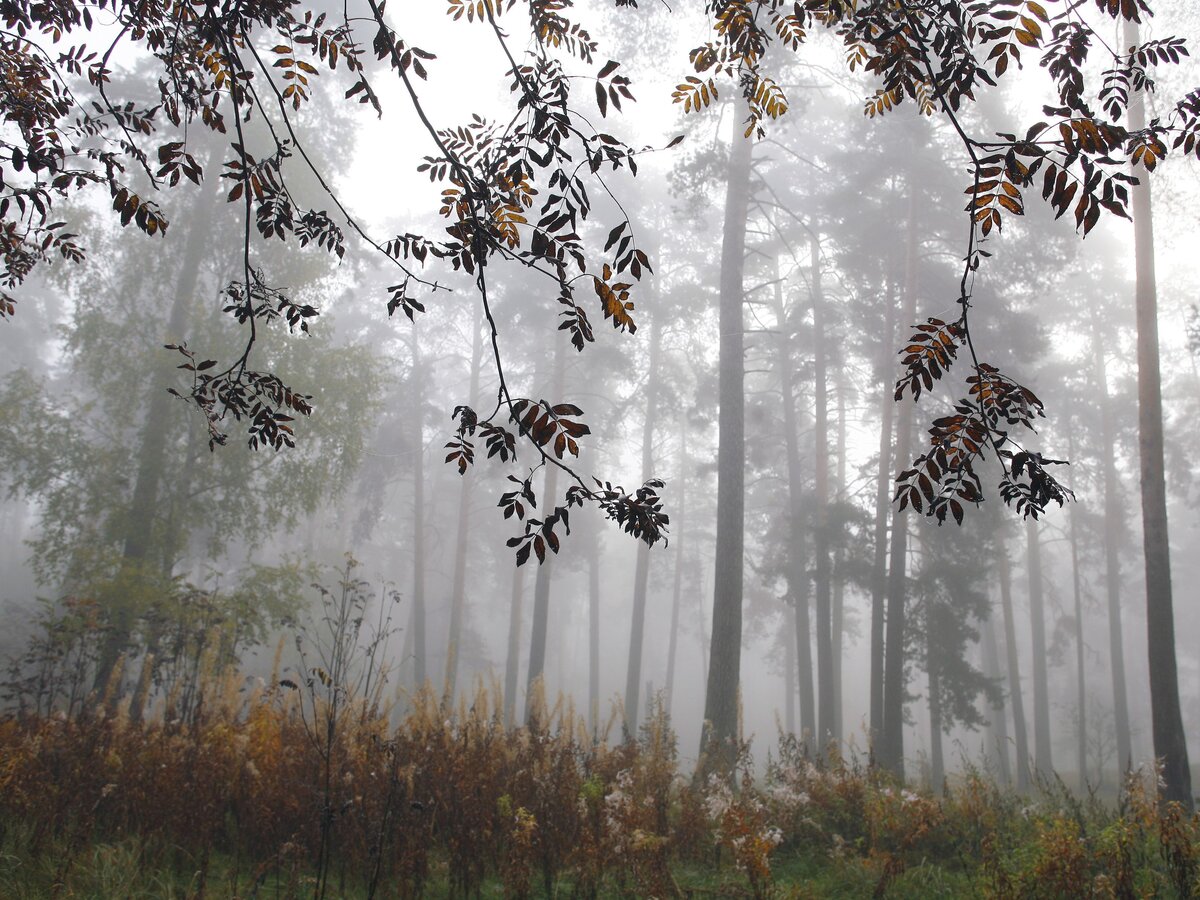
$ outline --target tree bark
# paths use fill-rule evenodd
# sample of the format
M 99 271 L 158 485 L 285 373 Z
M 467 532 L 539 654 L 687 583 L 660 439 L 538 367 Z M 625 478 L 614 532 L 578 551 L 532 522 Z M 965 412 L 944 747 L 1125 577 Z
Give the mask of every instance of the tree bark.
M 832 569 L 832 633 L 833 721 L 832 739 L 840 744 L 844 740 L 843 667 L 843 654 L 845 635 L 845 614 L 844 610 L 845 588 L 845 541 L 840 533 L 833 550 Z M 839 374 L 837 380 L 837 429 L 835 498 L 839 504 L 845 501 L 846 493 L 846 391 L 844 359 L 839 359 Z M 839 532 L 844 532 L 845 524 L 839 524 Z
M 817 663 L 818 749 L 822 754 L 833 736 L 834 716 L 834 690 L 831 603 L 831 573 L 829 547 L 829 443 L 827 365 L 824 329 L 824 304 L 821 281 L 820 246 L 816 236 L 810 237 L 811 286 L 814 338 L 814 479 L 816 515 L 814 541 L 814 566 Z
M 1101 406 L 1101 456 L 1103 471 L 1104 546 L 1106 598 L 1109 632 L 1109 664 L 1111 668 L 1117 750 L 1118 785 L 1132 765 L 1132 735 L 1128 708 L 1121 615 L 1120 529 L 1123 518 L 1116 464 L 1116 442 L 1103 345 L 1097 329 L 1093 331 L 1093 350 L 1096 384 Z
M 927 625 L 926 636 L 926 651 L 929 699 L 928 700 L 930 721 L 931 773 L 931 789 L 936 793 L 940 793 L 944 786 L 944 759 L 942 733 L 943 728 L 938 664 L 935 655 L 938 651 L 931 637 L 931 630 Z
M 1052 759 L 1048 687 L 1047 654 L 1045 627 L 1044 596 L 1039 539 L 1036 520 L 1028 517 L 1025 522 L 1026 542 L 1026 557 L 1031 626 L 1031 648 L 1033 659 L 1034 735 L 1034 767 L 1042 777 L 1050 777 L 1054 770 Z
M 636 738 L 639 721 L 639 690 L 641 679 L 645 616 L 650 559 L 648 546 L 643 542 L 638 542 L 635 570 L 629 651 L 624 707 L 626 736 Z M 642 483 L 653 477 L 653 449 L 654 427 L 658 412 L 659 384 L 659 361 L 661 341 L 661 327 L 652 323 L 651 330 L 647 379 L 646 409 L 642 437 Z
M 696 603 L 698 612 L 699 634 L 699 648 L 701 660 L 701 671 L 702 683 L 708 685 L 709 661 L 710 638 L 707 625 L 707 618 L 703 604 L 703 597 L 707 590 L 707 585 L 701 584 L 701 590 L 696 592 Z M 699 565 L 698 557 L 695 564 Z
M 783 627 L 781 637 L 784 655 L 784 729 L 786 734 L 796 734 L 796 705 L 797 685 L 795 632 L 794 609 L 790 604 L 785 604 L 783 611 Z
M 425 397 L 424 373 L 419 344 L 419 333 L 414 322 L 412 333 L 412 410 L 413 472 L 413 602 L 412 626 L 414 677 L 414 690 L 424 690 L 427 681 L 426 636 L 425 562 L 424 491 L 424 451 L 423 420 Z
M 1144 559 L 1147 602 L 1147 629 L 1152 728 L 1155 755 L 1162 768 L 1162 799 L 1181 803 L 1189 812 L 1193 807 L 1190 769 L 1179 697 L 1164 466 L 1162 397 L 1157 314 L 1157 295 L 1151 198 L 1147 172 L 1136 173 L 1141 182 L 1132 188 L 1132 213 L 1135 237 L 1139 444 Z M 1141 91 L 1132 92 L 1128 111 L 1130 131 L 1145 129 L 1145 109 Z M 1128 47 L 1139 43 L 1139 29 L 1135 22 L 1125 21 L 1125 42 Z
M 520 637 L 522 625 L 524 580 L 525 568 L 514 566 L 511 589 L 510 615 L 508 635 L 505 674 L 505 689 L 504 696 L 506 725 L 511 728 L 515 723 L 516 703 L 519 679 L 520 657 Z
M 1071 504 L 1068 515 L 1069 540 L 1071 555 L 1073 602 L 1075 623 L 1076 676 L 1078 718 L 1077 723 L 1077 747 L 1078 789 L 1083 796 L 1087 790 L 1087 743 L 1086 682 L 1083 611 L 1076 504 Z M 1068 439 L 1068 458 L 1075 458 L 1073 440 Z
M 885 323 L 881 345 L 880 370 L 883 374 L 878 467 L 877 471 L 871 592 L 870 695 L 870 744 L 873 748 L 881 736 L 883 724 L 885 604 L 888 580 L 888 518 L 891 496 L 893 417 L 895 406 L 889 374 L 893 361 L 895 322 L 893 278 L 889 275 L 887 281 Z
M 1031 784 L 1030 759 L 1026 722 L 1020 676 L 1019 656 L 1016 640 L 1015 616 L 1012 597 L 1010 561 L 1002 537 L 998 542 L 998 570 L 1002 609 L 1004 621 L 1010 700 L 1013 714 L 1017 767 L 1017 792 L 1022 793 L 1027 792 Z
M 906 646 L 905 621 L 907 594 L 907 510 L 898 510 L 893 506 L 887 590 L 885 647 L 883 728 L 879 745 L 878 760 L 882 766 L 902 778 L 904 773 L 904 747 L 903 743 L 904 709 L 907 692 L 905 669 Z M 904 321 L 913 322 L 916 317 L 916 283 L 917 245 L 915 215 L 915 184 L 909 184 L 909 216 L 905 266 Z M 912 457 L 913 401 L 902 401 L 897 419 L 896 458 L 899 465 L 909 466 Z
M 704 756 L 713 744 L 722 758 L 713 762 L 731 767 L 737 735 L 742 624 L 744 545 L 744 469 L 745 465 L 743 323 L 743 272 L 752 152 L 752 142 L 743 136 L 744 98 L 733 104 L 731 145 L 725 205 L 719 295 L 719 392 L 717 526 L 715 562 L 713 623 L 700 754 Z
M 1001 785 L 1007 787 L 1012 785 L 1012 775 L 1008 752 L 1009 741 L 1005 706 L 1002 697 L 999 702 L 992 705 L 989 726 L 991 748 L 988 753 L 994 752 L 998 767 L 998 773 Z M 982 649 L 984 674 L 990 679 L 1000 681 L 1000 672 L 994 611 L 989 609 L 989 616 L 982 626 Z
M 588 612 L 589 616 L 588 635 L 589 692 L 588 713 L 589 729 L 594 741 L 599 739 L 600 683 L 600 581 L 601 559 L 601 530 L 598 521 L 593 521 L 589 528 L 588 571 Z
M 525 720 L 527 724 L 531 723 L 538 710 L 540 693 L 544 696 L 543 680 L 546 654 L 546 646 L 549 612 L 550 585 L 554 567 L 554 554 L 548 552 L 545 561 L 538 565 L 535 583 L 533 617 L 528 669 Z M 565 342 L 559 338 L 555 343 L 553 374 L 552 402 L 556 403 L 562 397 L 565 379 Z M 557 501 L 558 466 L 546 465 L 544 483 L 540 501 L 543 509 L 551 509 Z
M 673 519 L 675 523 L 675 567 L 672 591 L 672 607 L 668 649 L 664 702 L 668 717 L 672 712 L 673 697 L 684 567 L 684 550 L 685 543 L 682 539 L 683 528 L 687 522 L 687 479 L 690 467 L 688 452 L 688 424 L 686 412 L 680 415 L 680 456 L 678 480 L 679 488 L 679 498 Z
M 777 280 L 775 287 L 776 315 L 779 326 L 779 350 L 778 365 L 781 389 L 781 401 L 788 475 L 789 535 L 787 558 L 788 605 L 792 608 L 791 622 L 793 626 L 800 716 L 800 735 L 805 740 L 816 740 L 816 726 L 809 603 L 809 582 L 806 564 L 806 549 L 803 501 L 803 476 L 799 444 L 799 434 L 790 347 L 791 326 L 788 322 L 783 299 L 781 281 Z
M 471 466 L 461 477 L 457 516 L 457 524 L 446 663 L 443 699 L 443 708 L 449 710 L 454 704 L 459 664 L 459 654 L 465 603 L 465 581 L 470 521 L 470 499 L 474 470 Z M 470 372 L 469 403 L 474 410 L 478 405 L 482 355 L 482 303 L 476 305 Z

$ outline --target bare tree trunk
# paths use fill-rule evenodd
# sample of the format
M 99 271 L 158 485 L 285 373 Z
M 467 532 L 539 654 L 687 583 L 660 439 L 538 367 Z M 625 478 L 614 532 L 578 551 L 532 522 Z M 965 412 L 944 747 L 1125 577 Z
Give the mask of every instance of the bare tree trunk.
M 931 789 L 936 793 L 940 793 L 944 786 L 944 765 L 940 676 L 935 654 L 939 652 L 932 639 L 927 625 L 926 640 L 927 671 L 929 698 L 928 696 L 931 757 Z
M 687 479 L 690 467 L 688 451 L 688 433 L 689 425 L 685 411 L 680 417 L 680 456 L 678 481 L 679 487 L 679 498 L 674 517 L 675 527 L 675 568 L 672 592 L 672 606 L 664 700 L 666 713 L 671 716 L 673 698 L 684 568 L 684 553 L 683 528 L 686 523 Z
M 814 542 L 815 561 L 814 566 L 817 664 L 818 748 L 822 754 L 833 735 L 834 713 L 834 680 L 832 662 L 831 579 L 828 526 L 829 484 L 829 445 L 827 365 L 824 329 L 824 304 L 821 279 L 820 246 L 816 235 L 810 238 L 811 281 L 814 339 L 814 477 L 816 516 Z
M 588 609 L 589 615 L 588 634 L 589 692 L 588 713 L 589 729 L 594 741 L 598 739 L 600 698 L 599 690 L 600 678 L 600 581 L 601 559 L 601 530 L 598 522 L 593 521 L 589 528 L 588 569 Z
M 907 553 L 908 533 L 907 510 L 893 510 L 889 552 L 884 679 L 884 706 L 883 727 L 878 754 L 880 764 L 899 776 L 903 776 L 903 740 L 904 708 L 907 691 L 905 671 L 905 608 L 907 601 Z M 898 417 L 897 459 L 908 460 L 911 456 L 912 405 L 904 402 Z
M 1077 509 L 1075 504 L 1071 504 L 1068 515 L 1069 537 L 1071 556 L 1073 599 L 1075 623 L 1076 677 L 1078 717 L 1077 722 L 1077 750 L 1078 788 L 1082 796 L 1087 790 L 1087 747 L 1086 682 L 1084 640 L 1084 628 L 1077 520 Z M 1068 458 L 1075 458 L 1073 441 L 1068 439 Z
M 425 396 L 425 374 L 420 353 L 418 328 L 414 322 L 412 333 L 412 374 L 411 395 L 413 406 L 412 418 L 413 466 L 413 552 L 412 627 L 414 674 L 414 690 L 424 690 L 427 681 L 426 654 L 425 541 L 424 514 L 425 510 L 424 443 L 423 427 Z
M 468 468 L 461 478 L 457 517 L 457 525 L 446 664 L 443 699 L 443 707 L 448 710 L 454 705 L 459 664 L 459 653 L 465 602 L 465 581 L 470 519 L 470 493 L 473 480 L 473 468 Z M 469 392 L 469 405 L 475 409 L 479 402 L 479 389 L 482 355 L 482 304 L 476 304 L 476 311 L 472 344 Z
M 992 705 L 989 727 L 991 750 L 995 755 L 1001 785 L 1007 787 L 1012 785 L 1012 775 L 1008 752 L 1009 739 L 1006 718 L 1006 709 L 1002 697 L 999 702 Z M 982 625 L 982 649 L 984 674 L 990 679 L 1000 681 L 1000 674 L 994 608 Z
M 511 590 L 510 617 L 508 635 L 505 674 L 505 688 L 504 697 L 506 726 L 511 727 L 515 724 L 515 716 L 520 664 L 520 638 L 523 614 L 522 614 L 525 568 L 514 566 Z
M 783 608 L 783 629 L 781 637 L 784 651 L 784 728 L 786 734 L 796 734 L 796 701 L 797 687 L 796 658 L 794 608 L 789 604 Z
M 712 640 L 700 753 L 704 755 L 713 743 L 722 757 L 718 762 L 729 767 L 738 733 L 739 684 L 741 649 L 744 549 L 744 491 L 745 437 L 744 433 L 743 282 L 746 223 L 753 143 L 742 136 L 745 100 L 734 103 L 721 260 L 719 319 L 719 391 L 717 523 Z
M 1164 467 L 1162 402 L 1152 210 L 1148 173 L 1139 172 L 1140 183 L 1131 190 L 1135 240 L 1139 442 L 1145 576 L 1147 597 L 1147 632 L 1154 754 L 1162 766 L 1163 800 L 1179 802 L 1189 811 L 1193 808 L 1190 768 L 1179 698 Z M 1145 129 L 1144 101 L 1140 91 L 1132 92 L 1128 111 L 1130 131 Z M 1125 42 L 1128 47 L 1140 42 L 1137 23 L 1125 21 Z
M 844 543 L 840 535 L 833 552 L 832 571 L 832 667 L 834 701 L 832 738 L 840 744 L 844 740 L 843 717 L 844 712 L 843 695 L 843 654 L 845 631 L 844 598 L 845 594 Z M 846 493 L 846 391 L 844 360 L 839 359 L 837 408 L 838 412 L 836 480 L 834 494 L 839 504 L 844 501 Z M 844 531 L 844 525 L 839 525 L 839 531 Z
M 707 685 L 709 669 L 709 648 L 711 643 L 707 625 L 707 618 L 703 604 L 703 598 L 706 593 L 707 585 L 701 585 L 701 591 L 696 592 L 696 600 L 698 611 L 699 633 L 699 647 L 702 667 L 701 674 L 703 683 Z M 699 558 L 695 560 L 699 565 Z
M 1045 631 L 1044 595 L 1042 580 L 1040 548 L 1036 519 L 1026 518 L 1026 555 L 1031 624 L 1033 667 L 1034 726 L 1034 766 L 1042 777 L 1049 777 L 1054 771 L 1052 759 L 1048 689 L 1047 654 Z
M 891 496 L 893 417 L 895 405 L 892 395 L 890 372 L 893 361 L 895 322 L 894 301 L 894 279 L 888 274 L 885 323 L 881 345 L 880 370 L 883 374 L 879 454 L 876 489 L 872 576 L 871 580 L 870 709 L 870 741 L 873 749 L 880 737 L 883 725 L 885 600 L 887 595 L 888 547 L 888 518 Z
M 415 607 L 410 606 L 407 622 L 403 630 L 403 638 L 399 665 L 397 669 L 397 677 L 401 685 L 410 684 L 408 670 L 413 658 L 414 633 L 413 622 L 415 615 Z M 400 717 L 404 718 L 412 707 L 412 693 L 401 691 L 398 712 Z
M 643 542 L 638 542 L 637 551 L 625 700 L 625 729 L 627 737 L 636 737 L 639 720 L 639 690 L 641 678 L 645 615 L 650 558 L 648 546 Z M 661 326 L 652 323 L 647 378 L 646 409 L 642 437 L 642 482 L 653 477 L 653 449 L 654 427 L 658 412 L 659 384 L 659 361 L 661 341 Z
M 1109 632 L 1109 664 L 1112 674 L 1118 769 L 1118 785 L 1123 776 L 1132 766 L 1132 741 L 1127 696 L 1121 615 L 1120 529 L 1123 518 L 1115 456 L 1115 430 L 1112 418 L 1112 406 L 1109 394 L 1103 342 L 1098 333 L 1093 331 L 1093 346 L 1096 386 L 1100 398 L 1102 441 L 1101 455 L 1103 470 L 1105 582 Z
M 1024 711 L 1012 594 L 1010 562 L 1003 538 L 998 538 L 998 570 L 1002 609 L 1004 621 L 1010 699 L 1013 715 L 1017 765 L 1017 791 L 1021 793 L 1028 791 L 1031 782 L 1030 761 L 1026 721 Z
M 907 593 L 907 511 L 893 508 L 887 591 L 883 725 L 881 738 L 878 744 L 878 760 L 882 766 L 902 778 L 904 771 L 904 747 L 903 742 L 904 708 L 907 691 L 905 672 L 906 639 L 905 624 Z M 915 184 L 909 184 L 909 218 L 906 250 L 904 300 L 904 321 L 912 323 L 916 317 L 916 281 L 917 247 L 915 217 Z M 896 458 L 899 465 L 908 466 L 912 458 L 913 402 L 901 402 L 897 423 Z
M 545 561 L 538 566 L 535 584 L 532 628 L 527 685 L 525 720 L 529 724 L 537 711 L 538 687 L 544 676 L 549 609 L 550 587 L 554 566 L 554 554 L 547 554 Z M 555 341 L 553 376 L 552 403 L 557 403 L 563 394 L 565 378 L 565 345 L 562 339 Z M 558 466 L 547 465 L 541 498 L 542 508 L 553 508 L 557 501 Z
M 777 279 L 775 287 L 776 312 L 780 340 L 778 365 L 780 377 L 782 411 L 788 474 L 789 534 L 787 561 L 788 601 L 792 610 L 799 695 L 800 735 L 807 741 L 816 739 L 816 726 L 809 605 L 809 582 L 806 568 L 805 527 L 803 509 L 803 477 L 799 445 L 799 433 L 790 348 L 791 327 L 786 320 L 781 281 Z

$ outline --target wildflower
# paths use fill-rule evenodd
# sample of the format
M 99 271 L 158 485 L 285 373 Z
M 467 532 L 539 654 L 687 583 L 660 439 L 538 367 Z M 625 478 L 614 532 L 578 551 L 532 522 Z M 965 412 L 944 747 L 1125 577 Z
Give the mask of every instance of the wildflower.
M 847 848 L 847 841 L 839 834 L 832 834 L 832 845 L 829 850 L 829 854 L 832 859 L 840 859 L 845 856 Z

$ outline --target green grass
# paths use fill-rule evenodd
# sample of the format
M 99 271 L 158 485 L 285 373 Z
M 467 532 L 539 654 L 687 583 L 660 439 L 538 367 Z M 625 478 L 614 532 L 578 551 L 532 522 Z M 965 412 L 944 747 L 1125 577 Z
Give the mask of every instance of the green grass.
M 21 900 L 72 898 L 139 900 L 189 900 L 203 896 L 215 900 L 298 898 L 313 896 L 315 879 L 310 871 L 286 871 L 280 866 L 261 867 L 256 885 L 254 865 L 225 854 L 212 853 L 206 863 L 174 847 L 157 847 L 144 838 L 132 837 L 116 841 L 98 841 L 72 851 L 65 841 L 48 842 L 36 854 L 29 845 L 29 831 L 20 825 L 9 825 L 0 848 L 0 897 Z M 772 898 L 871 898 L 883 874 L 882 864 L 851 855 L 837 856 L 781 852 L 773 866 Z M 885 897 L 901 900 L 980 897 L 979 885 L 963 872 L 927 860 L 897 875 L 887 886 Z M 729 863 L 686 861 L 672 865 L 672 877 L 684 897 L 753 897 L 748 880 Z M 356 900 L 367 897 L 365 885 L 350 872 L 343 881 L 336 867 L 330 878 L 329 897 Z M 429 882 L 423 896 L 432 900 L 451 899 L 445 859 L 431 861 Z M 479 890 L 482 898 L 507 897 L 499 878 L 488 878 Z M 567 898 L 577 896 L 569 874 L 558 880 L 554 896 Z M 637 896 L 608 883 L 599 895 L 604 898 Z M 379 894 L 384 897 L 404 896 L 386 884 Z M 547 896 L 539 879 L 535 879 L 534 897 Z

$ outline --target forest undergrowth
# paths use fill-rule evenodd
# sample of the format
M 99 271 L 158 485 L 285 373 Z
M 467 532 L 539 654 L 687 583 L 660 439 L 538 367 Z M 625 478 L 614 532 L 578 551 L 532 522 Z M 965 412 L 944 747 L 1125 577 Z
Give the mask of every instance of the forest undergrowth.
M 0 897 L 707 897 L 1194 897 L 1200 889 L 1200 821 L 1156 800 L 1154 778 L 1130 776 L 1117 804 L 1076 797 L 1057 781 L 1026 797 L 1001 788 L 984 771 L 968 768 L 939 795 L 907 787 L 860 760 L 815 755 L 791 736 L 782 736 L 757 774 L 745 746 L 733 771 L 699 776 L 681 769 L 675 737 L 659 705 L 633 740 L 598 740 L 567 702 L 541 707 L 529 727 L 507 728 L 497 692 L 482 685 L 451 711 L 429 693 L 388 703 L 338 690 L 328 671 L 315 667 L 305 685 L 277 677 L 254 690 L 232 672 L 207 676 L 186 718 L 161 703 L 153 715 L 130 716 L 129 703 L 97 703 L 76 716 L 26 713 L 0 720 Z

